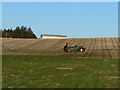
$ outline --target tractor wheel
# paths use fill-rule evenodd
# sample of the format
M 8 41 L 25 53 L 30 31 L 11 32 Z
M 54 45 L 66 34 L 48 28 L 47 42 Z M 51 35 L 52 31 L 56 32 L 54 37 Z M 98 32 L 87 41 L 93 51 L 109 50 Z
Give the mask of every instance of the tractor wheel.
M 69 52 L 72 50 L 68 49 L 68 53 Z
M 83 49 L 80 49 L 80 52 L 83 52 Z

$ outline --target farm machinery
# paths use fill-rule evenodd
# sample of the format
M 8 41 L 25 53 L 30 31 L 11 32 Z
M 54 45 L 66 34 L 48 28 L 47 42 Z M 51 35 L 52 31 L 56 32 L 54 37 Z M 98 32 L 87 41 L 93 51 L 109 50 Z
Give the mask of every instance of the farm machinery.
M 64 51 L 67 52 L 82 52 L 87 51 L 85 50 L 87 49 L 82 46 L 76 46 L 78 45 L 74 46 L 68 46 L 68 43 L 66 43 L 66 45 L 64 47 Z

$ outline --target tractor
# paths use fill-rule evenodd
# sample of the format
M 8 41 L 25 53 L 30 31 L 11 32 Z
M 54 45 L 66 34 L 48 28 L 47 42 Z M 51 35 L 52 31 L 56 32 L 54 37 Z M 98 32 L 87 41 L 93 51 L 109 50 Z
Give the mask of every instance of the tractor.
M 68 43 L 66 43 L 66 45 L 64 47 L 64 51 L 67 52 L 82 52 L 87 51 L 85 50 L 87 49 L 82 46 L 76 46 L 78 45 L 72 46 L 68 46 Z

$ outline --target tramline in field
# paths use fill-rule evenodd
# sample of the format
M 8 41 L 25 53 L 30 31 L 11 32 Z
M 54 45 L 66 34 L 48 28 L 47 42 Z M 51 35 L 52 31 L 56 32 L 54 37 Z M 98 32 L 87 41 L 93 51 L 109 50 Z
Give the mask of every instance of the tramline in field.
M 104 58 L 110 59 L 110 58 L 114 59 L 118 58 L 118 38 L 114 38 L 112 37 L 110 38 L 82 38 L 58 39 L 20 39 L 14 38 L 16 39 L 6 38 L 2 38 L 2 52 L 5 56 L 6 54 L 15 55 L 17 54 L 21 55 L 34 55 L 57 56 L 66 56 L 71 55 L 71 57 L 82 58 Z M 73 53 L 69 54 L 65 52 L 83 52 L 85 53 L 77 53 L 75 54 Z M 68 45 L 67 48 L 65 45 L 67 41 Z M 84 51 L 86 51 L 87 48 L 87 52 Z

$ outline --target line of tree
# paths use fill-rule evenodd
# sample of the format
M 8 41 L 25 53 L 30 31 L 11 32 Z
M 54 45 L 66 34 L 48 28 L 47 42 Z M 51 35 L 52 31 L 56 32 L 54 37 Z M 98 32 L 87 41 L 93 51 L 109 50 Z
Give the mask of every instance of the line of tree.
M 19 27 L 20 26 L 16 27 L 17 28 L 13 30 L 12 28 L 10 29 L 6 29 L 2 30 L 2 37 L 7 38 L 37 38 L 36 35 L 35 35 L 30 27 L 28 28 L 23 26 Z

